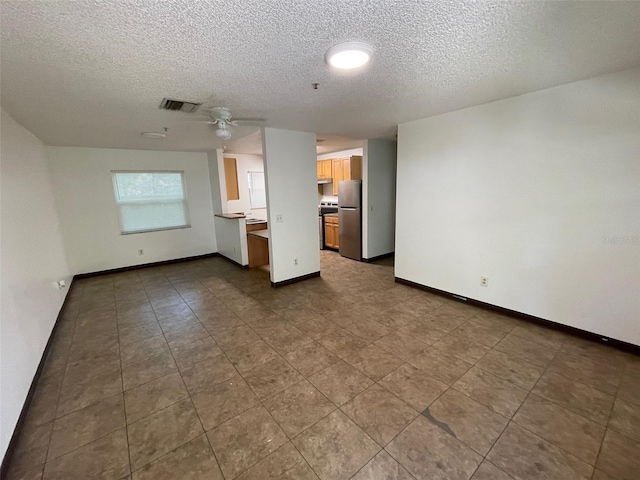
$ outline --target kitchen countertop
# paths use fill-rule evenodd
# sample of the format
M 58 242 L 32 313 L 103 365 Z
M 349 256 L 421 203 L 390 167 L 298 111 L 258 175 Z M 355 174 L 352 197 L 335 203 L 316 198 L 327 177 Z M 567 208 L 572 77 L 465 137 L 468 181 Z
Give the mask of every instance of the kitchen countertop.
M 223 213 L 221 214 L 214 214 L 214 216 L 227 219 L 245 219 L 247 224 L 252 224 L 267 223 L 267 220 L 252 218 L 247 217 L 244 213 Z
M 323 215 L 326 217 L 333 217 L 338 218 L 338 213 L 328 213 Z
M 264 238 L 268 240 L 269 236 L 269 230 L 267 229 L 263 229 L 261 230 L 257 230 L 250 232 L 247 233 L 247 235 L 250 235 L 259 237 Z

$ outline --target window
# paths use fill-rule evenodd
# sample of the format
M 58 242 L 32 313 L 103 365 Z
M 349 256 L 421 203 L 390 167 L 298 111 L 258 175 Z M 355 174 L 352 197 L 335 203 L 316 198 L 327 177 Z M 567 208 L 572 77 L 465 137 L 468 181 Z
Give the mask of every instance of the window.
M 112 172 L 116 203 L 119 205 L 121 234 L 128 234 L 190 227 L 189 216 L 184 177 L 184 172 L 178 171 L 164 171 L 142 172 L 129 171 L 125 172 Z
M 252 209 L 266 208 L 266 196 L 265 187 L 264 172 L 248 172 L 248 185 L 250 193 L 250 204 Z

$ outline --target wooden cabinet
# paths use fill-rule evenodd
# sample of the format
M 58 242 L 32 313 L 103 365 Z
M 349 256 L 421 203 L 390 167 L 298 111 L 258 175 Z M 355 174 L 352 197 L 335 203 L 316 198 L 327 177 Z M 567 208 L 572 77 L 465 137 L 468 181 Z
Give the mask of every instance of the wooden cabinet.
M 268 230 L 257 230 L 247 234 L 247 243 L 249 268 L 252 268 L 269 264 Z
M 239 200 L 239 193 L 237 173 L 237 164 L 235 158 L 230 158 L 224 157 L 224 169 L 227 200 Z
M 338 182 L 345 180 L 362 180 L 362 156 L 350 156 L 352 157 L 323 160 L 317 161 L 317 175 L 318 179 L 332 179 L 332 191 L 333 195 L 338 195 Z M 323 194 L 320 188 L 318 193 Z
M 339 222 L 338 217 L 328 216 L 324 216 L 325 224 L 325 245 L 330 248 L 339 249 Z
M 332 185 L 333 189 L 333 195 L 338 195 L 338 182 L 345 180 L 362 180 L 362 156 L 352 156 L 348 158 L 332 159 L 333 179 Z
M 333 195 L 338 195 L 338 182 L 345 180 L 344 175 L 344 159 L 333 159 L 332 162 L 333 177 L 332 183 Z
M 317 162 L 317 179 L 332 179 L 332 160 L 322 160 Z
M 351 156 L 350 159 L 350 173 L 349 171 L 350 180 L 362 180 L 362 156 Z
M 254 231 L 267 229 L 268 225 L 266 221 L 265 222 L 255 223 L 247 223 L 246 225 L 246 229 L 247 233 Z

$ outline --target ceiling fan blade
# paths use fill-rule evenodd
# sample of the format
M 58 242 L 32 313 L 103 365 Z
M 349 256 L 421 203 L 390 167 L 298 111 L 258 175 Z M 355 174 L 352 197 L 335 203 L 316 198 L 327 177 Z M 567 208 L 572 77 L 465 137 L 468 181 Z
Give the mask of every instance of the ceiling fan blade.
M 181 123 L 201 123 L 214 125 L 218 122 L 211 120 L 185 120 L 180 122 Z
M 233 117 L 233 121 L 244 123 L 252 122 L 253 123 L 262 123 L 266 122 L 266 119 L 262 118 L 239 118 Z

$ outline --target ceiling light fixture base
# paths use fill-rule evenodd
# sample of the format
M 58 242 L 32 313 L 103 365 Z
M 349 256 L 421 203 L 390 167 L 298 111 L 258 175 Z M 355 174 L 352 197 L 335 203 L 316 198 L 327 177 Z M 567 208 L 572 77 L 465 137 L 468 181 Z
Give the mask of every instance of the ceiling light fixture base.
M 156 132 L 143 132 L 139 134 L 145 138 L 154 139 L 161 139 L 167 137 L 166 133 Z
M 373 56 L 374 50 L 372 46 L 362 42 L 345 42 L 333 46 L 326 51 L 325 56 L 325 60 L 327 64 L 333 67 L 344 70 L 355 69 L 363 66 L 369 62 Z

